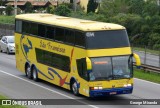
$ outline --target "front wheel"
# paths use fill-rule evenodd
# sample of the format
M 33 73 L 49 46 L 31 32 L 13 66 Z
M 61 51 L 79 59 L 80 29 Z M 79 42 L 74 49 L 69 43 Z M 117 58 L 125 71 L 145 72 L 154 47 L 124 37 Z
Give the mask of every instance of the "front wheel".
M 37 70 L 34 66 L 32 71 L 33 75 L 33 79 L 34 81 L 38 81 L 38 75 Z
M 78 96 L 79 94 L 79 90 L 77 84 L 77 82 L 75 80 L 72 84 L 72 91 L 74 95 Z

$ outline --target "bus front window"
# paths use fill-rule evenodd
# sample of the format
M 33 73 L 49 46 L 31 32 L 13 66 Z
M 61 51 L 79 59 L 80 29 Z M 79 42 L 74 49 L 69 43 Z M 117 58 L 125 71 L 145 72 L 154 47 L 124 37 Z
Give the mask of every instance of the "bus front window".
M 127 56 L 120 56 L 118 57 L 107 57 L 95 58 L 91 58 L 92 64 L 92 71 L 89 76 L 90 77 L 90 81 L 98 80 L 100 81 L 105 80 L 120 79 L 127 78 L 131 78 L 132 76 L 132 62 L 131 57 Z

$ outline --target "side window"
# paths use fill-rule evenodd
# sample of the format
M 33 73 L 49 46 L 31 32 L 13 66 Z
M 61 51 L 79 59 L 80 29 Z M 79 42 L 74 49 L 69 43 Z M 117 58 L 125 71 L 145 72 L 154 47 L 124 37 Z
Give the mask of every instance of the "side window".
M 74 31 L 70 30 L 65 30 L 66 42 L 72 45 L 74 45 L 75 41 L 75 38 Z
M 82 47 L 85 47 L 85 35 L 81 32 L 76 31 L 75 34 L 75 45 Z
M 46 37 L 50 39 L 54 39 L 54 27 L 48 26 L 46 28 Z
M 38 27 L 38 36 L 43 37 L 45 37 L 45 26 L 41 24 L 39 24 Z
M 47 51 L 44 51 L 44 58 L 45 62 L 43 62 L 47 65 L 52 66 L 52 60 L 51 62 L 52 58 L 52 53 Z
M 38 25 L 34 23 L 30 23 L 30 32 L 29 30 L 30 33 L 28 34 L 37 35 L 38 35 Z
M 87 70 L 86 61 L 85 59 L 78 59 L 77 61 L 77 65 L 78 73 L 80 77 L 86 80 L 88 80 L 89 77 L 88 76 Z
M 55 40 L 64 42 L 65 40 L 64 29 L 60 28 L 56 28 L 55 35 Z
M 64 71 L 69 72 L 70 72 L 70 58 L 67 56 L 61 55 L 51 52 L 43 50 L 36 48 L 35 49 L 36 53 L 36 57 L 37 61 L 38 62 L 42 64 L 50 66 Z
M 36 47 L 35 51 L 36 49 L 36 54 L 37 62 L 42 63 L 44 63 L 45 59 L 44 61 L 44 51 L 42 50 L 38 50 Z
M 22 24 L 22 33 L 29 33 L 30 27 L 30 23 L 25 21 L 23 21 Z
M 21 33 L 22 31 L 22 21 L 18 20 L 16 20 L 16 26 L 15 31 Z

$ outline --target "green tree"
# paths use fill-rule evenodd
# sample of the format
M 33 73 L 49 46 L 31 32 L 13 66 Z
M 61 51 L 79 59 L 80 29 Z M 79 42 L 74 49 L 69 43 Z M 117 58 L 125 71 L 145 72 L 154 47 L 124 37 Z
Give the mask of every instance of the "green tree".
M 55 8 L 54 6 L 50 5 L 46 8 L 47 13 L 49 13 L 54 14 Z
M 32 13 L 33 9 L 33 7 L 31 3 L 29 2 L 27 2 L 26 5 L 25 9 L 25 13 Z
M 96 0 L 89 0 L 88 2 L 87 9 L 87 13 L 93 12 L 94 13 L 98 6 L 98 2 L 97 4 Z
M 152 16 L 157 15 L 159 15 L 160 8 L 157 4 L 156 0 L 149 0 L 145 2 L 145 5 L 143 9 L 143 13 L 144 17 L 146 15 Z
M 143 10 L 145 5 L 145 0 L 129 0 L 129 8 L 130 6 L 129 11 L 131 14 L 137 14 L 142 15 L 143 14 Z
M 71 12 L 71 11 L 68 6 L 69 5 L 62 4 L 58 6 L 55 10 L 55 14 L 63 16 L 69 16 Z
M 107 17 L 111 17 L 116 15 L 120 13 L 126 13 L 124 14 L 128 13 L 129 6 L 128 3 L 129 5 L 128 0 L 103 0 L 101 4 L 100 11 L 100 13 L 106 15 Z
M 14 10 L 12 6 L 10 5 L 9 4 L 6 8 L 6 10 L 5 10 L 7 15 L 11 15 L 12 11 Z

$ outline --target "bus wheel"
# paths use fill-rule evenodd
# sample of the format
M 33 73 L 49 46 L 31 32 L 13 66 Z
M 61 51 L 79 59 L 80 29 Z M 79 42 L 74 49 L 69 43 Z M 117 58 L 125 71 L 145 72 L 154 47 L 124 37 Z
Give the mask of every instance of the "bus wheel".
M 33 75 L 33 79 L 34 81 L 38 81 L 38 75 L 37 70 L 34 66 L 32 70 Z
M 78 96 L 79 94 L 79 89 L 78 89 L 76 81 L 75 80 L 72 84 L 72 91 L 74 95 Z
M 30 79 L 32 78 L 32 75 L 31 70 L 29 65 L 30 64 L 26 65 L 25 72 L 27 77 Z

